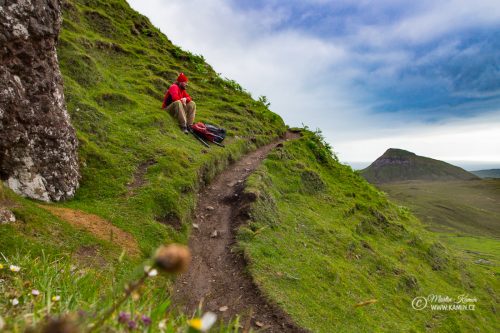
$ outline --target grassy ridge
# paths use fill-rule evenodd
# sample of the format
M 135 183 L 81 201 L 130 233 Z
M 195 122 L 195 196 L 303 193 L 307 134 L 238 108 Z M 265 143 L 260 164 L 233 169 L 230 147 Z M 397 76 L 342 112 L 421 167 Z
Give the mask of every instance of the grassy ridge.
M 498 307 L 498 280 L 489 268 L 466 264 L 454 251 L 442 245 L 436 237 L 425 230 L 420 223 L 407 209 L 393 204 L 379 191 L 346 166 L 331 158 L 320 137 L 308 131 L 300 140 L 288 142 L 268 156 L 263 165 L 247 182 L 247 190 L 258 198 L 251 211 L 252 222 L 239 230 L 239 243 L 250 263 L 250 271 L 256 281 L 267 294 L 291 314 L 298 323 L 316 332 L 419 332 L 424 331 L 447 332 L 495 332 L 499 327 L 495 312 Z M 454 298 L 463 293 L 478 299 L 476 311 L 451 311 L 413 310 L 411 303 L 415 297 L 431 294 L 447 295 Z M 354 305 L 376 298 L 376 303 L 359 307 Z

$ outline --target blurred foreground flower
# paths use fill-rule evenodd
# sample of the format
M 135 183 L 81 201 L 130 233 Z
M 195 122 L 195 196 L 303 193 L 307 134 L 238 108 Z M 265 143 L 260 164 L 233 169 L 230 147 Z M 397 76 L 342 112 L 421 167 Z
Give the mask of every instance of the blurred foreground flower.
M 16 298 L 14 298 L 10 300 L 10 302 L 13 306 L 17 306 L 19 304 L 19 300 Z
M 74 321 L 73 321 L 68 317 L 64 317 L 62 318 L 51 318 L 41 330 L 42 333 L 79 333 L 80 330 Z
M 137 324 L 134 320 L 130 320 L 128 323 L 128 328 L 133 330 L 133 329 L 137 328 Z
M 144 266 L 144 270 L 146 274 L 150 277 L 154 277 L 158 275 L 158 271 L 156 269 L 152 269 L 151 266 Z
M 145 315 L 142 315 L 141 319 L 144 325 L 144 326 L 148 326 L 151 325 L 152 321 L 151 318 Z
M 10 265 L 9 268 L 12 272 L 19 272 L 21 268 L 18 266 L 14 265 Z
M 54 302 L 57 302 L 61 300 L 61 297 L 58 295 L 54 296 L 50 299 Z
M 93 325 L 90 326 L 88 333 L 100 330 L 108 318 L 112 316 L 121 305 L 130 297 L 137 300 L 140 296 L 140 287 L 144 285 L 145 281 L 149 278 L 156 276 L 158 272 L 157 268 L 165 272 L 173 274 L 182 272 L 186 270 L 191 260 L 191 255 L 189 250 L 186 246 L 175 244 L 171 244 L 167 246 L 162 246 L 158 248 L 154 256 L 154 267 L 144 266 L 144 274 L 139 280 L 127 284 L 125 288 L 125 292 L 122 297 L 115 302 L 112 306 L 101 314 Z M 128 324 L 130 329 L 135 329 L 138 324 L 134 321 L 129 319 Z M 145 324 L 151 320 L 149 319 L 142 319 L 145 326 L 150 324 Z M 119 316 L 119 321 L 126 319 Z
M 3 264 L 0 264 L 0 269 L 1 271 L 4 267 Z
M 121 323 L 127 323 L 130 319 L 131 317 L 129 313 L 121 312 L 120 312 L 118 316 L 118 322 Z
M 166 272 L 175 274 L 180 273 L 186 270 L 191 260 L 191 255 L 190 251 L 186 246 L 175 244 L 169 244 L 171 245 L 163 246 L 159 247 L 155 254 L 154 259 L 156 267 Z
M 31 293 L 33 296 L 38 296 L 40 295 L 40 291 L 36 289 L 33 289 Z
M 167 327 L 166 319 L 161 320 L 158 324 L 158 328 L 161 329 L 159 330 L 163 332 Z
M 215 313 L 211 312 L 207 312 L 200 318 L 194 318 L 190 320 L 187 322 L 191 329 L 193 329 L 199 332 L 206 332 L 213 326 L 217 319 L 217 315 Z

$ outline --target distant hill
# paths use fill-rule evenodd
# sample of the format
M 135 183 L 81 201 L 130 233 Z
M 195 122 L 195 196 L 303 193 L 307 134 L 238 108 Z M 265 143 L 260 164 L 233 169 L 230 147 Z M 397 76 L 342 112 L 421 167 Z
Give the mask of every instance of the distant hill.
M 477 176 L 458 167 L 442 161 L 420 156 L 408 151 L 400 149 L 390 148 L 381 156 L 365 169 L 361 170 L 361 175 L 372 183 L 384 183 L 409 180 L 443 181 L 450 180 L 467 180 L 478 179 Z
M 471 171 L 473 174 L 481 178 L 500 178 L 500 169 L 490 169 L 488 170 L 483 170 Z

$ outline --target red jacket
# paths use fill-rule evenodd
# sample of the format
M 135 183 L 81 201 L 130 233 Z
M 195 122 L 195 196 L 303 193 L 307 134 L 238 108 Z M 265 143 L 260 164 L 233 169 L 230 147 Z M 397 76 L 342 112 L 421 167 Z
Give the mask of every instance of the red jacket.
M 186 90 L 182 90 L 178 85 L 174 83 L 170 87 L 166 93 L 163 101 L 162 108 L 166 108 L 168 106 L 173 102 L 177 101 L 183 98 L 186 98 L 186 104 L 192 101 L 192 99 L 189 95 Z

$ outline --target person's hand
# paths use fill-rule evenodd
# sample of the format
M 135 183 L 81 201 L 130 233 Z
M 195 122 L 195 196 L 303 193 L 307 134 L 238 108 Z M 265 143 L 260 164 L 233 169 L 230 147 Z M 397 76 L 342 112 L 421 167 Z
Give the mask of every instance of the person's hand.
M 181 98 L 181 100 L 182 104 L 186 105 L 186 103 L 187 99 L 185 98 Z

